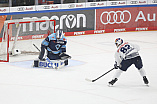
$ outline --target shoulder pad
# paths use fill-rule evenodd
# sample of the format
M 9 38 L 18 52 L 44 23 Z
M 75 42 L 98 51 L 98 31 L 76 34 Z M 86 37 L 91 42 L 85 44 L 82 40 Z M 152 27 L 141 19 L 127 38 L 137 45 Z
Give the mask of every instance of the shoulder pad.
M 55 33 L 53 33 L 48 36 L 49 40 L 56 40 L 56 36 Z
M 67 41 L 67 39 L 64 35 L 61 39 L 58 40 Z

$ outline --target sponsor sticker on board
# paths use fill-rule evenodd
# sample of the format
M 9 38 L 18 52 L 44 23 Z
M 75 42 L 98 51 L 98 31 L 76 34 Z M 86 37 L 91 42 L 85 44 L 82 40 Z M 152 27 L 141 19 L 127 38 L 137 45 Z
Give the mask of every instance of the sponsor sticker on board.
M 21 6 L 17 7 L 11 7 L 10 12 L 22 12 L 35 11 L 35 6 Z
M 4 7 L 0 8 L 0 13 L 8 13 L 9 11 L 9 7 Z

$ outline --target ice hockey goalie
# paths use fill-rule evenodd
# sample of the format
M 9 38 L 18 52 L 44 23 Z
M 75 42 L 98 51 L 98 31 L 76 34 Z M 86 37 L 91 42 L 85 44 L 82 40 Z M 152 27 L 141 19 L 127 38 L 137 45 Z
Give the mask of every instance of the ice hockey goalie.
M 66 65 L 68 65 L 68 59 L 69 59 L 72 57 L 67 54 L 66 53 L 66 46 L 67 40 L 65 36 L 64 35 L 62 30 L 59 30 L 55 33 L 53 33 L 51 34 L 42 41 L 41 46 L 40 54 L 39 55 L 38 60 L 34 60 L 34 65 L 32 66 L 36 67 L 49 68 L 58 69 Z M 44 59 L 45 50 L 47 50 L 47 57 L 45 58 Z

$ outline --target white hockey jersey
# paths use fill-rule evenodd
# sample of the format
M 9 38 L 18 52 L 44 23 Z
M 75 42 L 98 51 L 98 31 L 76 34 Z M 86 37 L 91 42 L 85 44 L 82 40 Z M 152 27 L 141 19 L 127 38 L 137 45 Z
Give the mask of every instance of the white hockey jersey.
M 137 57 L 138 56 L 139 56 L 138 50 L 139 52 L 140 48 L 138 45 L 129 43 L 130 42 L 126 42 L 120 45 L 115 53 L 115 62 L 116 60 L 118 67 L 123 59 L 124 60 L 125 60 Z

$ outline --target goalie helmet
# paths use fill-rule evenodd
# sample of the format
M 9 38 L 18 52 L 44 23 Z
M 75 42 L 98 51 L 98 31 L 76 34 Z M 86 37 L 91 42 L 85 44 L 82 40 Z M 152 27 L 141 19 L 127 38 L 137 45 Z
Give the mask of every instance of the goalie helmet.
M 117 47 L 121 45 L 123 42 L 124 41 L 120 38 L 117 38 L 115 41 L 115 43 Z
M 58 30 L 56 33 L 56 37 L 57 39 L 61 39 L 63 36 L 64 35 L 62 30 Z

